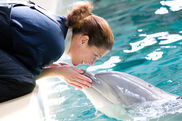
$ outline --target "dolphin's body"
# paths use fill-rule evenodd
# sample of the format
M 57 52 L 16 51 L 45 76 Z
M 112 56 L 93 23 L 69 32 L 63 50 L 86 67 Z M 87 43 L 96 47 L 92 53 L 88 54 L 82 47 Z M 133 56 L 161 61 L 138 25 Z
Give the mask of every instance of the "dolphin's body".
M 86 72 L 85 71 L 84 75 L 92 79 L 92 87 L 88 88 L 84 88 L 83 91 L 90 100 L 95 107 L 96 109 L 109 116 L 117 119 L 121 119 L 124 120 L 129 118 L 124 107 L 132 105 L 137 103 L 142 103 L 148 101 L 153 101 L 163 99 L 175 99 L 178 97 L 177 96 L 166 92 L 146 82 L 141 79 L 131 75 L 125 73 L 112 71 L 108 71 L 110 72 L 101 72 L 94 75 L 92 73 Z

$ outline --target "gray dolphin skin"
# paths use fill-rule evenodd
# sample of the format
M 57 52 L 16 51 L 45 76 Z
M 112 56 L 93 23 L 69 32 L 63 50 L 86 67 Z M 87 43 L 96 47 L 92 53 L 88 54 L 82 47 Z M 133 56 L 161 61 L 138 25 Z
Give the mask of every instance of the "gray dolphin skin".
M 126 111 L 124 107 L 148 101 L 153 101 L 163 99 L 176 99 L 178 96 L 166 92 L 148 83 L 141 79 L 126 73 L 113 71 L 109 71 L 107 72 L 102 72 L 95 74 L 95 75 L 89 72 L 85 72 L 84 75 L 92 79 L 92 86 L 89 88 L 84 88 L 83 91 L 92 103 L 96 109 L 109 116 L 117 119 L 121 119 L 123 120 L 128 118 Z

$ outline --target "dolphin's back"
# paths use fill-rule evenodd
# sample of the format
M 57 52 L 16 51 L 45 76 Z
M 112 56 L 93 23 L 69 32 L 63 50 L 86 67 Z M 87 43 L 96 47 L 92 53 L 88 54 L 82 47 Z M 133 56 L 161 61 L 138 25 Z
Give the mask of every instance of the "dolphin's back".
M 136 103 L 139 103 L 147 101 L 152 101 L 160 99 L 172 97 L 176 97 L 177 96 L 168 93 L 146 82 L 141 79 L 131 75 L 121 72 L 110 71 L 108 72 L 102 72 L 95 74 L 95 77 L 96 79 L 101 81 L 102 85 L 104 84 L 105 85 L 110 88 L 104 91 L 107 93 L 109 100 L 109 95 L 112 95 L 112 97 L 117 97 L 117 101 L 120 101 L 122 104 L 129 105 Z M 111 98 L 110 100 L 112 100 Z

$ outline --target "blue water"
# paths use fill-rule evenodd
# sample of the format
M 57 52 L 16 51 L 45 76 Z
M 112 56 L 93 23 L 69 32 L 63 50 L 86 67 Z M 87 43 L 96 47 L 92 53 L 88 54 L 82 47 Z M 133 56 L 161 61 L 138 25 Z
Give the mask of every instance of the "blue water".
M 152 84 L 159 88 L 171 93 L 179 95 L 182 95 L 182 25 L 182 0 L 170 0 L 172 1 L 164 0 L 111 0 L 94 0 L 94 13 L 105 18 L 110 25 L 114 34 L 115 39 L 115 43 L 112 51 L 102 58 L 96 61 L 95 65 L 91 67 L 87 65 L 80 66 L 77 68 L 85 69 L 94 73 L 106 70 L 112 70 L 116 71 L 125 72 L 136 76 Z M 50 116 L 51 120 L 60 121 L 117 121 L 116 119 L 110 118 L 100 112 L 96 110 L 84 94 L 80 91 L 72 87 L 67 85 L 63 82 L 59 80 L 53 80 L 52 85 L 51 91 L 49 94 L 49 101 L 48 101 L 50 112 Z M 70 60 L 65 59 L 69 64 Z M 177 121 L 175 120 L 169 120 L 172 121 Z

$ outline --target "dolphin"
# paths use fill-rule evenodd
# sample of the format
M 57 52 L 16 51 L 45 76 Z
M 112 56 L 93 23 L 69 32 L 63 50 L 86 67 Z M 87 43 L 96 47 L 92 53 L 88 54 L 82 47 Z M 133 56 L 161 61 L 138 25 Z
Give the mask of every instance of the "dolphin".
M 102 72 L 95 74 L 85 71 L 84 75 L 88 77 L 92 80 L 92 85 L 91 87 L 82 89 L 82 90 L 94 106 L 96 109 L 110 117 L 115 118 L 121 120 L 126 120 L 130 119 L 130 117 L 125 109 L 126 106 L 129 106 L 142 103 L 149 101 L 154 101 L 164 99 L 176 99 L 178 96 L 164 91 L 150 84 L 139 78 L 129 74 L 121 72 L 113 71 Z

